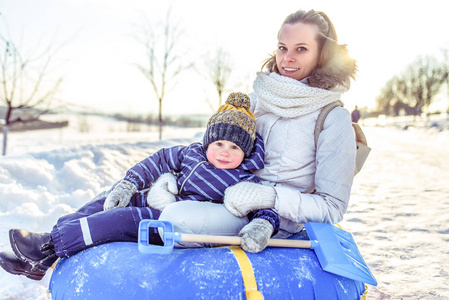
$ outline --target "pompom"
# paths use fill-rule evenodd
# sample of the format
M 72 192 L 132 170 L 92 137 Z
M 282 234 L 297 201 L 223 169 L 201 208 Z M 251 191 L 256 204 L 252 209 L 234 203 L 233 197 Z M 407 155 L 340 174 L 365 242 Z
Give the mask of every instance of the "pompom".
M 232 92 L 228 97 L 225 103 L 233 106 L 237 108 L 241 108 L 249 109 L 250 107 L 250 101 L 249 97 L 245 94 L 240 92 Z

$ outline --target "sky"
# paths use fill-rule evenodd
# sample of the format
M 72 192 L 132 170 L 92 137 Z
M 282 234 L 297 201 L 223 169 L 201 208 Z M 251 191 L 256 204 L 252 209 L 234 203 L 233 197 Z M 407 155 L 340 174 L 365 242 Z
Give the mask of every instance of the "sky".
M 64 76 L 57 98 L 93 111 L 118 112 L 131 115 L 144 114 L 157 114 L 158 103 L 150 84 L 137 68 L 135 64 L 145 62 L 144 47 L 134 38 L 147 22 L 157 27 L 165 17 L 167 10 L 171 6 L 173 24 L 177 24 L 183 32 L 175 51 L 185 63 L 193 62 L 196 67 L 184 71 L 169 87 L 163 105 L 163 114 L 177 114 L 212 113 L 208 100 L 216 106 L 218 102 L 214 85 L 201 74 L 207 57 L 211 57 L 221 47 L 229 53 L 232 63 L 232 72 L 224 95 L 234 91 L 251 92 L 253 81 L 263 62 L 276 48 L 278 29 L 287 15 L 299 9 L 312 9 L 325 11 L 335 25 L 340 43 L 347 44 L 351 56 L 358 61 L 358 75 L 351 88 L 342 98 L 347 108 L 352 110 L 354 106 L 375 108 L 375 97 L 388 79 L 399 74 L 420 55 L 439 55 L 441 48 L 449 48 L 449 37 L 440 34 L 449 26 L 446 3 L 438 0 L 418 1 L 393 0 L 366 1 L 348 0 L 339 1 L 329 0 L 297 1 L 285 0 L 279 2 L 254 0 L 237 1 L 181 0 L 162 1 L 142 0 L 0 0 L 0 33 L 9 35 L 27 54 L 48 45 L 62 45 L 54 57 L 57 64 L 55 72 Z

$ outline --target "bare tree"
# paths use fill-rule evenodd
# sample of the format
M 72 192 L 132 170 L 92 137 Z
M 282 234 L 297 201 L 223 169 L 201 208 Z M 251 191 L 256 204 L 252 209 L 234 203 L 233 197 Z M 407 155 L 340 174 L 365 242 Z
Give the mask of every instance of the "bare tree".
M 52 64 L 56 50 L 52 43 L 40 53 L 35 52 L 31 56 L 24 55 L 13 41 L 0 33 L 0 102 L 1 104 L 6 106 L 3 128 L 3 149 L 2 154 L 6 156 L 8 130 L 13 124 L 32 122 L 38 120 L 40 116 L 49 112 L 55 99 L 55 95 L 59 88 L 62 77 L 53 78 L 50 76 Z
M 137 67 L 148 80 L 150 83 L 157 98 L 159 106 L 158 112 L 159 128 L 159 139 L 162 139 L 162 128 L 163 124 L 162 111 L 162 106 L 164 98 L 166 94 L 168 83 L 173 81 L 182 71 L 190 67 L 191 64 L 184 62 L 178 54 L 185 51 L 177 51 L 176 47 L 180 41 L 182 33 L 178 26 L 171 23 L 170 14 L 170 10 L 168 10 L 163 26 L 162 30 L 157 30 L 152 25 L 143 26 L 143 36 L 139 38 L 139 42 L 144 46 L 147 60 L 146 64 L 136 64 Z
M 447 82 L 448 78 L 448 70 L 444 63 L 439 62 L 435 57 L 429 56 L 424 57 L 418 57 L 416 61 L 409 65 L 405 72 L 400 76 L 395 77 L 388 81 L 384 87 L 380 95 L 376 99 L 379 107 L 383 107 L 385 111 L 394 106 L 398 107 L 399 102 L 411 107 L 415 116 L 420 113 L 424 107 L 428 107 L 433 101 L 435 97 L 440 91 L 443 84 Z
M 444 48 L 443 50 L 442 48 L 443 62 L 442 66 L 444 69 L 444 71 L 446 75 L 446 83 L 447 99 L 448 103 L 447 107 L 447 111 L 449 114 L 449 50 L 448 48 Z
M 423 107 L 427 107 L 431 104 L 435 97 L 440 91 L 443 83 L 447 82 L 447 73 L 440 63 L 435 57 L 427 56 L 425 57 L 420 57 L 408 67 L 402 79 L 403 81 L 403 87 L 400 91 L 404 100 L 404 103 L 408 104 L 415 109 L 415 115 L 421 113 Z
M 378 112 L 379 111 L 388 115 L 390 108 L 397 102 L 401 100 L 397 97 L 397 91 L 398 79 L 397 77 L 393 77 L 385 84 L 380 93 L 377 97 L 376 100 Z
M 230 54 L 223 49 L 224 48 L 219 48 L 213 58 L 206 61 L 206 65 L 208 69 L 208 79 L 214 84 L 218 94 L 218 105 L 220 106 L 222 103 L 222 95 L 232 70 L 230 58 Z

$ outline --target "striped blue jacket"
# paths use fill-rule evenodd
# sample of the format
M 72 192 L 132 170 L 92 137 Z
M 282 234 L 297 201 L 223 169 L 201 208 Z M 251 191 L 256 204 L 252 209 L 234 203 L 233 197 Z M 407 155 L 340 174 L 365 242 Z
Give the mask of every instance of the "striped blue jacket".
M 264 168 L 264 146 L 263 141 L 260 135 L 256 134 L 255 144 L 253 150 L 249 156 L 244 158 L 240 166 L 235 169 L 218 169 L 208 162 L 206 156 L 206 152 L 201 143 L 194 143 L 188 146 L 176 146 L 162 149 L 138 163 L 135 166 L 128 170 L 124 179 L 134 184 L 140 192 L 135 196 L 142 197 L 141 201 L 146 201 L 147 194 L 145 191 L 150 188 L 152 183 L 156 181 L 162 174 L 170 172 L 177 176 L 177 182 L 178 192 L 177 201 L 189 200 L 204 201 L 210 201 L 216 203 L 223 203 L 224 191 L 228 187 L 242 181 L 249 181 L 260 183 L 260 180 L 250 171 Z M 271 210 L 263 210 L 253 215 L 256 217 L 261 217 L 270 221 L 276 232 L 279 225 L 279 216 Z

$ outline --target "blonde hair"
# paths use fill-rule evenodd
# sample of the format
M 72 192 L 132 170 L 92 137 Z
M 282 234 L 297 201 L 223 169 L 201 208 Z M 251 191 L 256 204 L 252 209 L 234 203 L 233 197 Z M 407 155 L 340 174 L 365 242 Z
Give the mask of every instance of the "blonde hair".
M 284 25 L 300 23 L 314 25 L 318 28 L 316 39 L 320 53 L 320 58 L 316 69 L 321 69 L 325 68 L 330 64 L 344 65 L 346 79 L 338 80 L 329 86 L 323 87 L 327 89 L 331 88 L 339 84 L 349 88 L 350 78 L 355 78 L 356 64 L 354 59 L 350 58 L 346 46 L 338 44 L 338 39 L 335 27 L 327 15 L 323 12 L 312 10 L 307 11 L 301 10 L 291 14 L 284 20 L 278 33 L 278 38 Z M 275 72 L 280 74 L 276 62 L 276 51 L 269 58 L 265 60 L 262 66 L 262 70 L 266 69 L 271 72 Z

